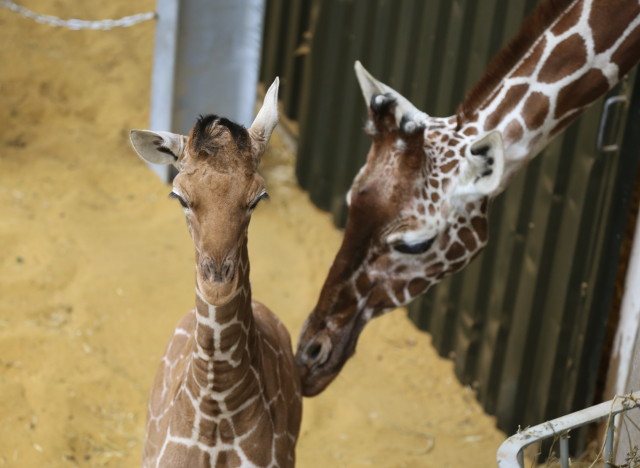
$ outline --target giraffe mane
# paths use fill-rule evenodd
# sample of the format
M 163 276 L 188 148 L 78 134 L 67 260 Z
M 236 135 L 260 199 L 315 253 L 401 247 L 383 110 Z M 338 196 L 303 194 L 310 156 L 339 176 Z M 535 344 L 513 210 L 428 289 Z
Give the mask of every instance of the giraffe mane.
M 463 124 L 472 120 L 477 112 L 496 89 L 507 73 L 512 70 L 524 55 L 529 51 L 540 36 L 558 17 L 564 11 L 572 4 L 575 0 L 543 0 L 524 21 L 519 33 L 504 46 L 490 62 L 485 72 L 466 96 L 456 112 L 458 130 Z
M 191 147 L 195 154 L 215 155 L 221 146 L 216 140 L 221 136 L 225 129 L 229 131 L 233 140 L 240 150 L 249 148 L 251 144 L 248 132 L 244 126 L 235 123 L 226 118 L 220 117 L 214 114 L 204 115 L 199 117 L 192 131 L 191 140 Z

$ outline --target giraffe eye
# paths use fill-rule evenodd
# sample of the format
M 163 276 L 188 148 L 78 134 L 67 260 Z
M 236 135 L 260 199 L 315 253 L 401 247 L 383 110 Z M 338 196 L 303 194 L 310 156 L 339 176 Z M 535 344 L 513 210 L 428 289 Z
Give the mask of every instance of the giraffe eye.
M 401 241 L 393 244 L 392 247 L 397 251 L 402 253 L 411 254 L 420 254 L 426 252 L 432 245 L 435 239 L 435 237 L 421 242 L 409 244 Z

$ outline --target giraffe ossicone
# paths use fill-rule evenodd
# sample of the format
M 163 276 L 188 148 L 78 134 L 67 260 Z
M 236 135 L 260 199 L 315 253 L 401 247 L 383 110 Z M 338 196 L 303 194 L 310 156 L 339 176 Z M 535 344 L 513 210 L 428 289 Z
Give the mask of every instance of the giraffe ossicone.
M 343 241 L 313 309 L 301 330 L 296 357 L 305 396 L 319 394 L 337 375 L 354 351 L 358 338 L 367 321 L 391 309 L 406 304 L 446 276 L 462 269 L 485 247 L 488 237 L 487 218 L 490 201 L 503 191 L 515 173 L 542 150 L 545 145 L 588 106 L 621 79 L 640 58 L 640 3 L 636 0 L 543 0 L 513 40 L 501 50 L 453 116 L 442 118 L 427 115 L 390 87 L 376 80 L 356 61 L 355 70 L 369 112 L 365 130 L 372 142 L 367 158 L 347 193 L 348 214 Z
M 247 230 L 252 212 L 266 195 L 265 182 L 256 170 L 278 119 L 277 106 L 278 78 L 266 93 L 262 108 L 249 129 L 214 115 L 200 117 L 188 136 L 145 130 L 132 130 L 131 140 L 136 152 L 147 162 L 174 165 L 179 171 L 173 182 L 171 197 L 178 200 L 183 209 L 195 249 L 196 269 L 195 308 L 182 318 L 168 344 L 150 392 L 143 460 L 143 467 L 222 467 L 281 468 L 295 466 L 295 447 L 301 422 L 301 389 L 288 332 L 276 316 L 262 304 L 252 300 L 247 245 Z

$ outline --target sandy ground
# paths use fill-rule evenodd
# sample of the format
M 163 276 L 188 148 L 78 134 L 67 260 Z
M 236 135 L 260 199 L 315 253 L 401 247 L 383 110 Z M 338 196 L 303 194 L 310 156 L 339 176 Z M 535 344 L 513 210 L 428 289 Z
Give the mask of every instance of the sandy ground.
M 0 467 L 139 466 L 148 390 L 158 362 L 176 321 L 193 305 L 193 253 L 180 208 L 166 197 L 169 191 L 134 154 L 128 143 L 128 129 L 147 127 L 153 22 L 108 32 L 62 30 L 39 25 L 0 8 L 0 208 Z M 298 467 L 495 467 L 495 451 L 504 436 L 474 400 L 473 393 L 456 382 L 451 363 L 436 356 L 429 336 L 415 329 L 401 310 L 374 321 L 364 332 L 357 354 L 334 384 L 322 395 L 305 401 L 303 424 L 298 449 Z M 342 235 L 292 182 L 292 157 L 277 137 L 263 165 L 272 199 L 255 212 L 250 230 L 253 294 L 280 315 L 295 339 L 305 316 L 312 306 Z M 154 1 L 112 0 L 108 2 L 26 0 L 20 3 L 38 12 L 85 19 L 113 18 L 153 10 Z

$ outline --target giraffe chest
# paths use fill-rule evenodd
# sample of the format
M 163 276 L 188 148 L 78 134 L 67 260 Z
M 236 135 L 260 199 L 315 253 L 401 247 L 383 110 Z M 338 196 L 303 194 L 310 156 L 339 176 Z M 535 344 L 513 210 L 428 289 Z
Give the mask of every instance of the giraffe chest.
M 284 401 L 290 393 L 295 400 L 295 390 L 286 383 L 268 383 L 263 375 L 286 376 L 286 369 L 275 356 L 279 351 L 272 341 L 260 336 L 262 352 L 256 353 L 257 358 L 250 360 L 245 368 L 240 370 L 240 379 L 234 371 L 232 360 L 211 360 L 203 365 L 194 342 L 196 317 L 192 311 L 179 324 L 168 346 L 150 396 L 146 438 L 142 455 L 144 467 L 289 467 L 293 466 L 295 444 L 299 427 L 299 403 L 287 406 Z

